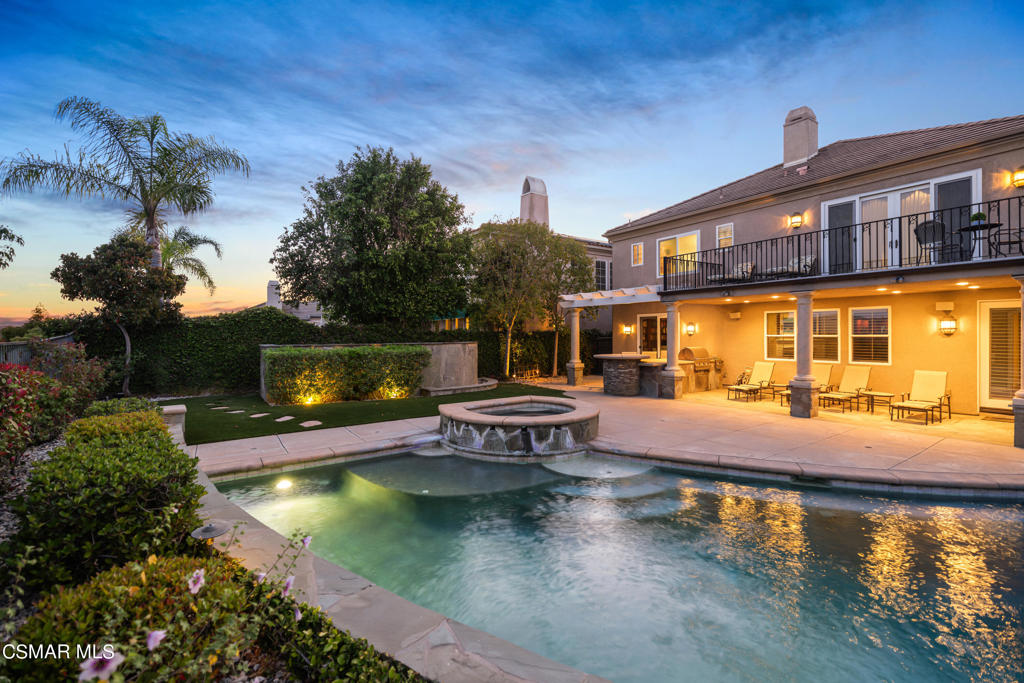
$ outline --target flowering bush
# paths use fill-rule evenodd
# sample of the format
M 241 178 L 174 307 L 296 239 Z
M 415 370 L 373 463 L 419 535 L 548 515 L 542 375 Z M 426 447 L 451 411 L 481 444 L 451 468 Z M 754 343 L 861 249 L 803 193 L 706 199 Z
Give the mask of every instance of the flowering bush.
M 9 364 L 0 364 L 0 458 L 4 467 L 11 467 L 17 464 L 25 449 L 30 445 L 54 438 L 73 415 L 73 395 L 63 384 L 25 366 Z
M 130 680 L 210 680 L 242 672 L 248 664 L 242 656 L 249 653 L 258 634 L 257 620 L 248 606 L 250 590 L 235 578 L 240 568 L 229 559 L 163 558 L 152 556 L 146 560 L 110 569 L 74 589 L 59 589 L 39 601 L 36 612 L 21 628 L 11 642 L 31 644 L 72 644 L 72 659 L 8 659 L 5 674 L 18 681 L 48 681 L 74 679 L 88 666 L 98 667 L 106 663 L 75 657 L 75 644 L 112 644 L 114 653 L 122 660 L 116 663 L 116 674 Z M 190 579 L 197 574 L 204 578 L 196 591 L 190 590 Z
M 201 524 L 196 510 L 204 490 L 196 481 L 197 473 L 196 461 L 178 448 L 155 412 L 148 412 L 82 419 L 67 427 L 68 445 L 52 451 L 50 459 L 35 466 L 23 495 L 11 503 L 10 508 L 18 520 L 18 531 L 12 539 L 0 547 L 0 558 L 17 556 L 33 545 L 38 564 L 22 577 L 27 589 L 44 589 L 57 584 L 78 583 L 107 568 L 147 557 L 150 553 L 169 554 L 206 552 L 206 547 L 188 537 L 190 531 Z
M 161 410 L 159 406 L 145 398 L 135 397 L 128 397 L 99 401 L 95 401 L 86 408 L 83 414 L 86 417 L 145 411 Z
M 60 381 L 71 393 L 71 409 L 75 415 L 80 415 L 85 408 L 99 393 L 105 385 L 109 367 L 108 362 L 88 357 L 83 344 L 69 343 L 62 343 L 40 340 L 31 343 L 32 356 L 30 367 Z

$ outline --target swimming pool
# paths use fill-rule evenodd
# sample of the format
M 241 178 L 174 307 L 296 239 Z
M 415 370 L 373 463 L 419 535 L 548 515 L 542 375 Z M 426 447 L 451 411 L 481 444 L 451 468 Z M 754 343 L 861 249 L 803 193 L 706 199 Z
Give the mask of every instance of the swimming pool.
M 348 465 L 333 465 L 221 483 L 217 487 L 256 518 L 284 534 L 298 528 L 313 535 L 312 551 L 412 601 L 568 665 L 618 681 L 749 680 L 1015 680 L 1024 676 L 1024 509 L 1017 505 L 967 505 L 881 498 L 698 479 L 620 461 L 589 459 L 542 466 L 482 462 L 450 456 L 424 457 L 408 454 Z M 275 486 L 284 477 L 293 483 L 286 490 Z

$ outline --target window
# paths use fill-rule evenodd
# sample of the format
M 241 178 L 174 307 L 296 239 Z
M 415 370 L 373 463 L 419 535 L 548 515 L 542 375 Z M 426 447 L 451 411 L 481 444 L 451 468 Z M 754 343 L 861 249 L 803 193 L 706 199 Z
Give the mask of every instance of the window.
M 602 260 L 595 260 L 594 263 L 595 285 L 596 290 L 606 290 L 610 288 L 608 277 L 608 265 L 606 261 Z
M 716 243 L 718 248 L 729 247 L 733 245 L 733 224 L 731 223 L 716 226 Z
M 644 258 L 643 249 L 643 243 L 633 243 L 631 246 L 631 266 L 639 266 L 643 265 Z
M 890 341 L 889 327 L 890 307 L 879 307 L 877 308 L 853 308 L 850 312 L 851 321 L 850 326 L 850 336 L 851 340 L 850 363 L 890 364 Z
M 681 255 L 692 254 L 699 251 L 699 231 L 684 234 L 657 240 L 658 250 L 658 276 L 662 275 L 663 266 L 666 257 Z M 686 270 L 691 270 L 695 264 L 688 262 L 682 267 Z M 677 268 L 678 262 L 670 262 L 676 265 L 669 268 Z
M 839 310 L 815 310 L 812 314 L 812 357 L 814 361 L 839 363 L 840 359 L 839 344 Z
M 795 311 L 790 311 L 765 312 L 765 360 L 793 360 L 795 356 Z

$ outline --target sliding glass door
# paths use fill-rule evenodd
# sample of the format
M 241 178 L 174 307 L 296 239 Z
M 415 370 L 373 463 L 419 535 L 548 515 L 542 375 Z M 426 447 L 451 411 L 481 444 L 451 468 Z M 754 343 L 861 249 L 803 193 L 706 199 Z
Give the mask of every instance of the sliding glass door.
M 1007 410 L 1016 391 L 1021 387 L 1021 300 L 980 302 L 980 386 L 979 407 Z

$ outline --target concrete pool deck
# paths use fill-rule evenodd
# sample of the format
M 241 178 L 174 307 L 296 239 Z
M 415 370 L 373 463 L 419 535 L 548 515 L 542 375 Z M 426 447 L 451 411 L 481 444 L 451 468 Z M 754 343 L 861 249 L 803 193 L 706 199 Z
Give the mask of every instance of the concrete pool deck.
M 973 416 L 961 416 L 930 426 L 889 422 L 887 415 L 862 413 L 828 414 L 809 420 L 793 418 L 776 404 L 728 402 L 714 391 L 675 401 L 638 397 L 609 396 L 589 388 L 567 394 L 596 405 L 600 410 L 599 436 L 588 444 L 592 451 L 650 461 L 697 474 L 748 477 L 882 493 L 1024 500 L 1024 451 L 998 442 L 1009 441 L 1012 424 L 988 423 Z M 427 417 L 245 439 L 185 447 L 189 453 L 199 458 L 200 468 L 211 477 L 238 476 L 256 470 L 309 466 L 330 459 L 342 460 L 416 448 L 438 440 L 439 417 Z

